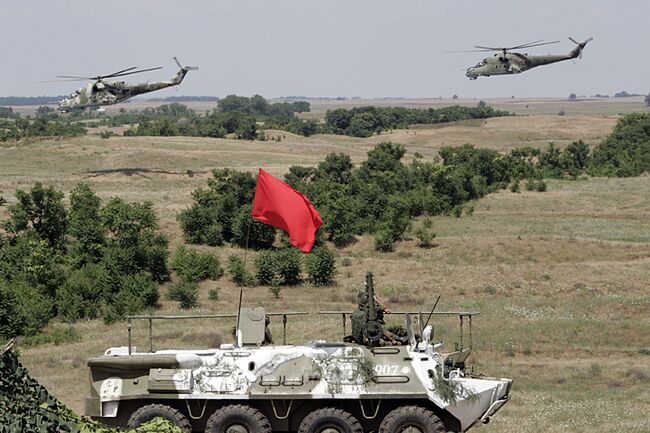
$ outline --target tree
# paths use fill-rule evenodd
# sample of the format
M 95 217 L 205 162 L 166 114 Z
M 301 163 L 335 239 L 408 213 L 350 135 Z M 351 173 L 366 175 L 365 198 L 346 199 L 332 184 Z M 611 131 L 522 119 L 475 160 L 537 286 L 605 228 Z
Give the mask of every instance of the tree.
M 571 101 L 573 101 L 577 99 L 577 95 L 574 93 L 572 93 L 570 94 L 568 99 Z
M 342 153 L 331 153 L 326 156 L 325 160 L 318 164 L 318 176 L 325 178 L 337 183 L 346 184 L 350 182 L 353 166 L 352 160 L 349 155 Z
M 219 101 L 218 106 L 219 110 L 223 112 L 237 111 L 245 113 L 250 113 L 250 102 L 249 98 L 239 96 L 232 94 L 234 95 L 228 95 L 224 98 Z
M 650 106 L 650 92 L 645 98 L 645 100 L 646 106 Z
M 100 216 L 100 208 L 101 200 L 90 188 L 87 184 L 78 184 L 72 191 L 70 195 L 70 209 L 68 218 L 69 224 L 69 233 L 76 238 L 76 244 L 73 244 L 73 249 L 72 254 L 77 263 L 81 264 L 97 262 L 101 258 L 106 242 L 106 231 L 102 224 Z
M 10 215 L 10 220 L 5 223 L 5 227 L 9 232 L 18 233 L 32 228 L 40 239 L 47 241 L 52 248 L 63 249 L 67 227 L 66 211 L 62 201 L 63 192 L 55 190 L 53 186 L 45 187 L 39 182 L 28 192 L 17 190 L 15 194 L 18 202 L 9 207 Z

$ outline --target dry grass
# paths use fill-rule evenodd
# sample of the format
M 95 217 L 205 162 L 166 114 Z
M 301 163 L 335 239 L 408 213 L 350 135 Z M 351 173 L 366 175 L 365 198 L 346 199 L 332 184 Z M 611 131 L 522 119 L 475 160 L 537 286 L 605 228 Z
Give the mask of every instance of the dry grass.
M 597 179 L 549 182 L 549 192 L 515 194 L 503 191 L 477 201 L 472 216 L 432 218 L 437 236 L 431 249 L 418 248 L 413 238 L 399 243 L 394 253 L 378 254 L 369 236 L 335 253 L 349 265 L 339 266 L 336 286 L 321 288 L 302 285 L 282 289 L 277 301 L 265 286 L 246 289 L 244 300 L 247 305 L 263 305 L 270 311 L 296 310 L 312 312 L 310 316 L 289 319 L 289 340 L 297 342 L 318 338 L 337 338 L 342 334 L 340 317 L 316 316 L 317 310 L 353 309 L 356 292 L 367 270 L 373 270 L 378 291 L 394 310 L 427 308 L 438 293 L 444 293 L 438 310 L 469 309 L 482 312 L 474 321 L 474 353 L 471 358 L 477 370 L 516 380 L 512 401 L 483 430 L 487 432 L 650 432 L 650 421 L 644 415 L 649 399 L 650 355 L 644 354 L 650 347 L 650 295 L 646 286 L 650 278 L 650 176 L 628 179 Z M 129 200 L 152 200 L 159 211 L 162 229 L 178 244 L 181 236 L 174 215 L 191 202 L 190 191 L 205 184 L 210 168 L 222 167 L 253 170 L 261 165 L 280 176 L 292 164 L 314 164 L 331 151 L 350 153 L 357 162 L 374 143 L 385 138 L 407 145 L 410 154 L 417 151 L 431 158 L 442 144 L 470 142 L 505 150 L 517 145 L 584 138 L 592 142 L 607 133 L 614 120 L 601 117 L 537 116 L 518 119 L 493 119 L 484 124 L 455 125 L 406 131 L 365 139 L 319 136 L 306 139 L 287 134 L 281 143 L 181 138 L 97 138 L 36 142 L 0 149 L 0 187 L 7 198 L 15 188 L 28 188 L 37 180 L 54 184 L 67 191 L 78 181 L 85 180 L 103 197 L 117 195 Z M 84 335 L 81 342 L 59 347 L 51 345 L 20 349 L 22 361 L 50 391 L 80 413 L 88 386 L 85 360 L 112 345 L 126 344 L 126 324 L 105 325 L 97 320 L 73 325 Z M 201 347 L 229 340 L 231 321 L 165 322 L 155 328 L 155 347 Z M 191 313 L 233 313 L 239 291 L 227 277 L 200 284 L 200 309 Z M 457 320 L 436 318 L 436 333 L 452 350 Z M 147 349 L 147 327 L 142 322 L 135 327 L 134 343 Z M 177 304 L 163 299 L 160 314 L 179 313 Z M 276 340 L 281 340 L 282 325 L 277 318 L 271 325 Z M 241 250 L 214 249 L 225 264 L 227 255 Z M 208 300 L 209 289 L 219 287 L 219 301 Z

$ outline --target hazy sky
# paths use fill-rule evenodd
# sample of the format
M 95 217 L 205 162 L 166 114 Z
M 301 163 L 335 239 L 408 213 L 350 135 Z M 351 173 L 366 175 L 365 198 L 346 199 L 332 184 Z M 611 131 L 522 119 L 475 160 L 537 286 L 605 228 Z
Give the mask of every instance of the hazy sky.
M 172 58 L 175 54 L 184 63 L 201 67 L 190 73 L 178 91 L 166 88 L 155 96 L 194 95 L 261 94 L 267 98 L 290 95 L 383 97 L 387 96 L 432 97 L 458 95 L 462 97 L 561 96 L 602 93 L 611 94 L 623 90 L 641 93 L 650 92 L 650 1 L 646 0 L 393 0 L 100 0 L 0 0 L 0 31 L 3 66 L 0 70 L 0 96 L 21 95 L 27 96 L 69 94 L 79 83 L 37 83 L 61 75 L 99 75 L 132 66 L 147 67 L 161 66 L 165 69 L 126 78 L 144 81 L 170 78 L 177 70 Z M 559 44 L 529 49 L 530 54 L 564 53 L 574 48 L 568 37 L 583 40 L 593 35 L 594 39 L 585 50 L 583 59 L 538 68 L 516 76 L 482 78 L 469 82 L 463 71 L 484 57 L 483 53 L 448 54 L 444 51 L 469 49 L 476 45 L 515 45 L 539 39 L 560 40 Z

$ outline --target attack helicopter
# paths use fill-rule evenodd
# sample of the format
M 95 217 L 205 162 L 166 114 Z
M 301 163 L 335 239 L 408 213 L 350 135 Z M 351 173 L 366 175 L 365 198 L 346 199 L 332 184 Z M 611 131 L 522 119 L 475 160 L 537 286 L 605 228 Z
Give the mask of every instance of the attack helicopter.
M 532 55 L 511 51 L 516 50 L 558 43 L 559 41 L 544 42 L 544 40 L 539 40 L 516 46 L 510 47 L 497 47 L 475 46 L 476 50 L 470 51 L 497 51 L 492 57 L 487 57 L 474 66 L 468 68 L 465 75 L 471 80 L 475 80 L 480 76 L 504 75 L 521 73 L 536 67 L 553 63 L 582 57 L 583 48 L 594 38 L 590 38 L 582 42 L 578 42 L 572 38 L 568 38 L 577 46 L 567 54 L 553 55 L 555 54 L 539 55 Z
M 130 84 L 123 81 L 104 81 L 104 80 L 161 69 L 160 67 L 137 70 L 137 67 L 128 68 L 106 75 L 101 75 L 94 77 L 64 76 L 56 76 L 60 79 L 71 80 L 90 80 L 95 81 L 78 89 L 68 97 L 58 102 L 58 110 L 62 112 L 68 112 L 87 109 L 101 109 L 106 106 L 116 104 L 138 95 L 178 85 L 183 81 L 188 71 L 199 69 L 193 66 L 182 66 L 175 56 L 174 60 L 180 69 L 169 81 L 138 83 Z

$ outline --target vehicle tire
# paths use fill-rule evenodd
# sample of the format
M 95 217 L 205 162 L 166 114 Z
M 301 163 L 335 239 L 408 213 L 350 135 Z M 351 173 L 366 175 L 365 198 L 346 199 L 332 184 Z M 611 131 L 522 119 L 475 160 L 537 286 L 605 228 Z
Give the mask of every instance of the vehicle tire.
M 243 405 L 229 405 L 217 410 L 208 420 L 205 432 L 208 433 L 272 433 L 270 422 L 267 417 L 258 410 L 249 406 Z
M 404 406 L 393 410 L 382 421 L 378 433 L 446 433 L 446 429 L 440 418 L 431 411 L 422 407 L 416 406 Z
M 298 433 L 363 433 L 363 430 L 358 420 L 351 414 L 341 409 L 335 408 L 322 408 L 312 412 L 303 419 L 298 429 Z
M 190 421 L 178 410 L 169 406 L 161 404 L 152 404 L 141 407 L 131 414 L 131 415 L 126 425 L 130 428 L 135 428 L 157 417 L 165 418 L 181 429 L 185 433 L 192 433 L 192 427 Z

